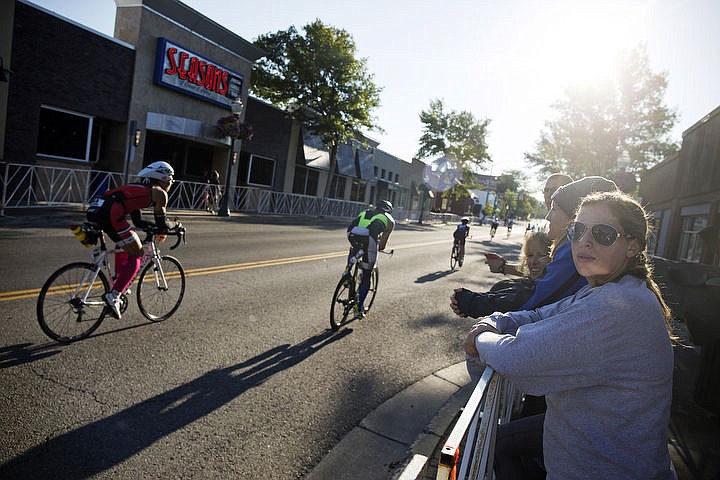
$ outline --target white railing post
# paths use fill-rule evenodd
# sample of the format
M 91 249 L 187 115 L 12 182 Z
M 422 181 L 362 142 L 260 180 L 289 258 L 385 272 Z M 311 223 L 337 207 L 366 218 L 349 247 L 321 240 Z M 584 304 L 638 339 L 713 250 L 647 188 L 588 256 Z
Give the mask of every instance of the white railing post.
M 502 378 L 489 367 L 486 367 L 441 451 L 436 477 L 437 480 L 471 480 L 492 479 L 495 437 L 498 424 L 509 420 L 512 409 L 512 405 L 513 389 L 507 380 Z
M 5 208 L 7 196 L 7 188 L 9 180 L 9 164 L 5 163 L 3 176 L 2 181 L 3 188 L 2 189 L 2 203 L 0 206 L 0 216 L 5 216 Z

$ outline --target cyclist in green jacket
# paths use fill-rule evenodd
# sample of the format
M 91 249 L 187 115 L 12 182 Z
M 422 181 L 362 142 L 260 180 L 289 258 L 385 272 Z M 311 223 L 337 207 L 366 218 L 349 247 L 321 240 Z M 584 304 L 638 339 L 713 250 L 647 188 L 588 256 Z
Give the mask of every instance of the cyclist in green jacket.
M 376 261 L 378 250 L 384 250 L 396 223 L 391 215 L 393 207 L 389 201 L 381 200 L 376 207 L 372 207 L 360 213 L 347 228 L 347 235 L 351 245 L 350 256 L 360 247 L 366 252 L 359 266 L 362 271 L 362 279 L 360 284 L 358 302 L 355 313 L 355 318 L 363 318 L 365 314 L 364 309 L 364 302 L 370 287 L 370 274 Z

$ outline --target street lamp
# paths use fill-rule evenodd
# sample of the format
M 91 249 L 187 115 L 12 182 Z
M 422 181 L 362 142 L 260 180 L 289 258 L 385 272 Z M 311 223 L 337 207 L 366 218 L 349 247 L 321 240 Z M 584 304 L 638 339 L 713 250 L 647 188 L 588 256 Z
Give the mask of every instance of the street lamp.
M 235 145 L 236 139 L 240 138 L 239 129 L 228 128 L 223 130 L 223 133 L 230 137 L 230 145 L 228 154 L 225 178 L 225 185 L 218 212 L 218 216 L 226 217 L 230 216 L 229 200 L 231 180 L 231 171 L 234 161 L 238 158 L 235 149 Z M 241 116 L 244 108 L 244 104 L 241 97 L 237 97 L 231 102 L 232 115 L 229 117 L 224 117 L 219 120 L 219 124 L 228 125 L 234 122 L 239 125 L 241 122 Z

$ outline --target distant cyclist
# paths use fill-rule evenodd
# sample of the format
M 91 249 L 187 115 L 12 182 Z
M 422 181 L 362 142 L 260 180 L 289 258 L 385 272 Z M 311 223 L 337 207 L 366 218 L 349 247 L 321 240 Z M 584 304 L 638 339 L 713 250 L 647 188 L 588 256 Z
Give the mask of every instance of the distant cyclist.
M 497 229 L 499 225 L 497 218 L 493 218 L 491 225 L 490 233 L 491 239 L 495 236 Z
M 381 200 L 377 207 L 373 207 L 360 213 L 347 228 L 347 235 L 351 245 L 350 256 L 360 247 L 366 252 L 359 266 L 362 271 L 362 276 L 355 313 L 355 318 L 363 318 L 365 314 L 364 309 L 364 302 L 370 288 L 370 275 L 377 258 L 377 252 L 385 249 L 390 235 L 394 228 L 395 222 L 391 214 L 393 207 L 389 201 Z
M 465 242 L 470 230 L 469 221 L 468 217 L 463 217 L 460 224 L 457 227 L 453 234 L 454 239 L 454 243 L 458 246 L 458 265 L 462 267 L 464 258 L 465 250 Z
M 98 223 L 122 251 L 118 251 L 115 256 L 115 269 L 116 277 L 111 291 L 103 295 L 103 299 L 116 319 L 121 319 L 119 294 L 125 291 L 139 269 L 143 255 L 143 248 L 140 238 L 127 221 L 128 213 L 136 227 L 143 228 L 153 224 L 142 219 L 141 209 L 153 206 L 155 225 L 162 231 L 172 230 L 178 226 L 177 222 L 168 222 L 166 218 L 166 207 L 168 203 L 168 192 L 172 184 L 174 171 L 171 165 L 163 161 L 157 161 L 148 165 L 136 175 L 141 178 L 141 183 L 128 184 L 107 191 L 99 198 L 94 200 L 88 210 L 88 220 Z

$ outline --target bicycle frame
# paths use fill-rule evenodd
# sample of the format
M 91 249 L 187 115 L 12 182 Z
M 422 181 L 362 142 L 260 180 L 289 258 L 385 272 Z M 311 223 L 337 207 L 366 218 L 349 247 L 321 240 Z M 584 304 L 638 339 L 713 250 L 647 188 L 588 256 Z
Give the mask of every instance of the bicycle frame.
M 88 302 L 91 287 L 97 279 L 98 274 L 101 269 L 105 268 L 109 278 L 114 278 L 108 259 L 108 255 L 117 253 L 123 250 L 117 247 L 109 251 L 104 237 L 104 232 L 100 231 L 99 237 L 99 244 L 92 248 L 90 253 L 94 269 L 83 278 L 82 285 L 88 284 L 88 288 L 83 294 L 81 298 L 83 302 L 90 305 L 102 303 L 103 302 Z M 144 254 L 140 265 L 131 280 L 129 285 L 133 283 L 139 273 L 148 262 L 152 261 L 154 265 L 153 273 L 156 285 L 163 290 L 167 290 L 167 283 L 162 266 L 160 251 L 156 244 L 153 234 L 147 232 L 147 236 L 143 244 L 143 250 Z M 124 295 L 127 290 L 119 293 Z

